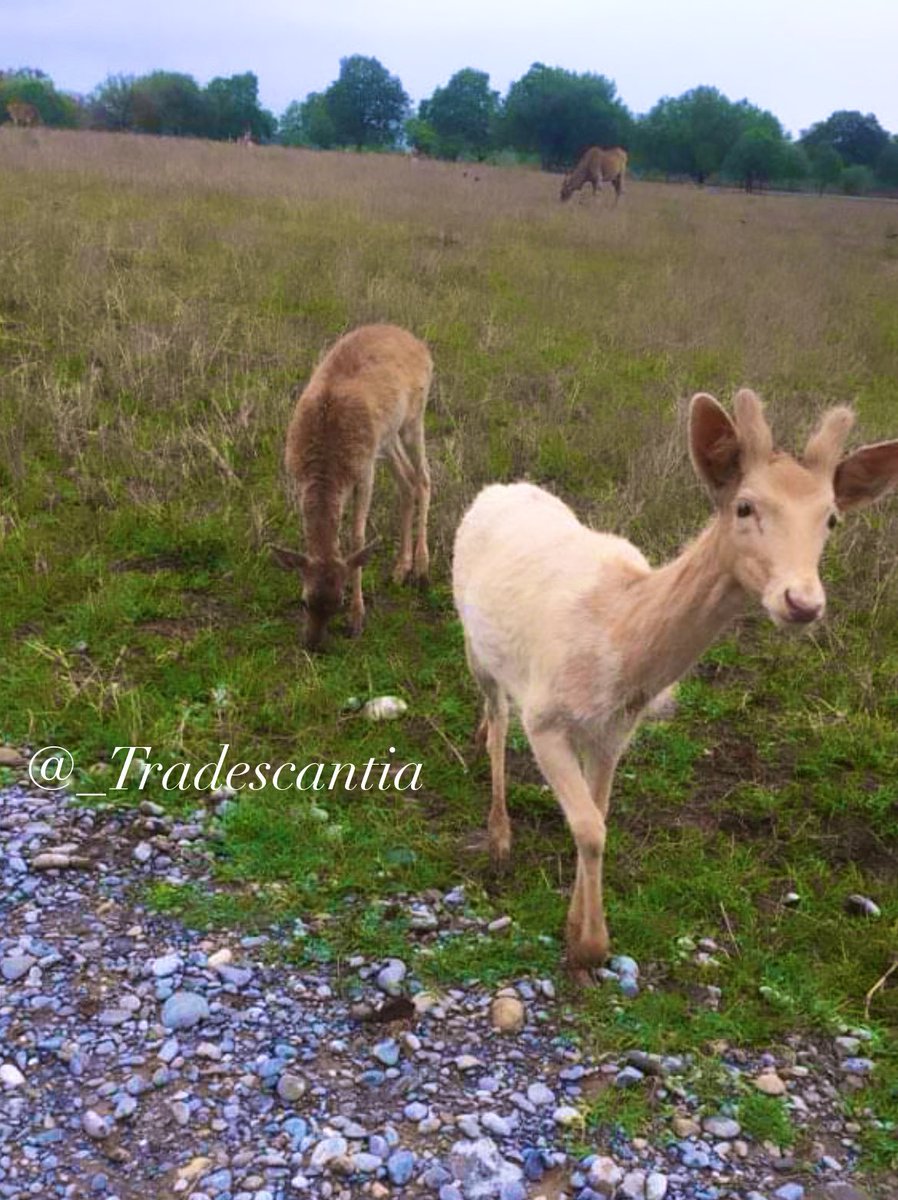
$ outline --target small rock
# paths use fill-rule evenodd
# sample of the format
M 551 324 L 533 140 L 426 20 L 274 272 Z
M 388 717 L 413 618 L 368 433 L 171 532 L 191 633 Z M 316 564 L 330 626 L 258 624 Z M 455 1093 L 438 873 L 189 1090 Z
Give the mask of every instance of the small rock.
M 109 1119 L 101 1116 L 94 1109 L 89 1109 L 83 1114 L 81 1123 L 84 1131 L 89 1137 L 95 1140 L 102 1140 L 108 1137 L 112 1127 Z
M 879 918 L 881 915 L 881 908 L 871 899 L 859 894 L 851 894 L 846 899 L 844 907 L 848 914 L 870 918 Z
M 714 1137 L 724 1140 L 731 1140 L 740 1134 L 741 1128 L 738 1122 L 730 1118 L 719 1116 L 713 1116 L 705 1119 L 702 1123 L 702 1129 Z
M 773 1193 L 777 1200 L 803 1200 L 805 1190 L 803 1186 L 793 1182 L 785 1184 L 780 1187 Z
M 387 1172 L 392 1183 L 397 1186 L 402 1186 L 409 1182 L 414 1171 L 416 1160 L 415 1154 L 408 1150 L 400 1149 L 393 1152 L 387 1160 Z
M 481 1124 L 487 1132 L 501 1138 L 506 1138 L 512 1135 L 513 1129 L 512 1123 L 509 1120 L 494 1112 L 487 1112 L 480 1117 Z
M 548 1086 L 538 1081 L 529 1085 L 527 1089 L 527 1098 L 531 1103 L 537 1107 L 543 1107 L 555 1103 L 555 1094 Z
M 132 858 L 138 863 L 142 865 L 147 863 L 153 857 L 154 851 L 152 846 L 147 842 L 144 841 L 137 844 L 132 851 Z
M 25 1078 L 21 1071 L 14 1064 L 6 1063 L 0 1066 L 0 1081 L 5 1089 L 11 1090 L 21 1086 L 25 1083 Z
M 868 1058 L 856 1057 L 846 1057 L 840 1061 L 840 1068 L 843 1072 L 858 1075 L 866 1075 L 871 1073 L 874 1069 L 874 1062 Z
M 555 1123 L 563 1127 L 569 1127 L 577 1125 L 582 1122 L 582 1116 L 578 1109 L 568 1106 L 559 1106 L 553 1113 L 553 1119 Z
M 492 1002 L 490 1012 L 490 1019 L 493 1029 L 503 1033 L 517 1033 L 523 1028 L 525 1020 L 525 1012 L 524 1005 L 517 997 L 502 995 L 495 998 Z
M 292 1073 L 286 1072 L 279 1077 L 276 1091 L 279 1097 L 286 1103 L 292 1103 L 301 1098 L 306 1091 L 307 1085 L 304 1079 Z
M 597 1156 L 590 1165 L 588 1170 L 587 1179 L 589 1186 L 598 1192 L 611 1197 L 625 1176 L 621 1167 L 611 1158 L 607 1156 Z
M 861 1039 L 853 1036 L 839 1036 L 834 1039 L 834 1044 L 836 1051 L 840 1058 L 848 1057 L 857 1055 L 861 1046 Z
M 647 1177 L 645 1187 L 645 1200 L 664 1200 L 668 1189 L 668 1180 L 667 1176 L 659 1172 L 651 1172 Z
M 644 1171 L 636 1169 L 626 1173 L 620 1186 L 620 1193 L 629 1200 L 644 1200 L 645 1194 L 646 1175 Z
M 642 1071 L 632 1066 L 629 1066 L 622 1069 L 615 1077 L 615 1085 L 619 1088 L 626 1088 L 635 1086 L 642 1082 L 645 1077 Z
M 787 1091 L 787 1084 L 774 1072 L 765 1072 L 753 1080 L 755 1088 L 759 1091 L 770 1096 L 779 1096 L 784 1095 Z
M 184 1166 L 178 1169 L 178 1178 L 183 1180 L 188 1184 L 193 1182 L 206 1173 L 212 1164 L 212 1160 L 207 1157 L 199 1156 L 194 1158 Z
M 150 965 L 151 973 L 157 978 L 165 978 L 175 973 L 182 968 L 183 963 L 180 955 L 176 953 L 172 953 L 153 959 Z
M 373 1056 L 386 1066 L 390 1067 L 394 1066 L 398 1063 L 400 1056 L 400 1049 L 394 1039 L 389 1039 L 375 1045 L 372 1052 Z
M 346 1139 L 341 1136 L 331 1136 L 324 1139 L 317 1144 L 311 1155 L 310 1166 L 317 1168 L 324 1167 L 333 1160 L 345 1155 L 349 1146 Z
M 672 1121 L 672 1126 L 675 1133 L 679 1138 L 686 1139 L 698 1136 L 701 1132 L 701 1127 L 699 1122 L 690 1117 L 682 1116 L 675 1116 Z
M 386 966 L 379 971 L 376 978 L 377 985 L 381 990 L 390 995 L 399 995 L 401 991 L 401 985 L 407 974 L 407 969 L 405 963 L 398 959 L 391 959 Z
M 0 971 L 5 982 L 15 982 L 27 974 L 36 961 L 33 957 L 26 955 L 12 955 L 3 959 L 0 965 Z

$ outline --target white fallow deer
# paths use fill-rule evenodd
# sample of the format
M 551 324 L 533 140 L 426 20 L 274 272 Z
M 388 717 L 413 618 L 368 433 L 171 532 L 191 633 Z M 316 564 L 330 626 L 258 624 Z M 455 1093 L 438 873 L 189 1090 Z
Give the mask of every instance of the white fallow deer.
M 330 619 L 342 608 L 345 587 L 351 580 L 350 633 L 361 633 L 365 619 L 361 575 L 374 544 L 365 545 L 365 530 L 373 492 L 376 459 L 385 456 L 397 482 L 400 502 L 400 546 L 393 577 L 400 583 L 413 573 L 420 585 L 426 583 L 429 567 L 427 528 L 431 486 L 425 447 L 424 414 L 434 366 L 428 348 L 408 331 L 392 324 L 361 326 L 341 338 L 322 358 L 297 401 L 287 432 L 285 464 L 302 515 L 306 544 L 304 554 L 273 546 L 271 550 L 281 567 L 300 570 L 306 614 L 306 646 L 317 649 Z M 354 501 L 351 554 L 344 558 L 340 548 L 340 524 L 350 496 Z M 417 540 L 412 548 L 415 501 L 418 506 Z
M 518 710 L 535 759 L 562 808 L 577 847 L 576 876 L 567 921 L 568 961 L 581 980 L 608 955 L 609 941 L 602 901 L 602 866 L 610 792 L 617 763 L 640 721 L 667 698 L 668 690 L 730 624 L 750 597 L 758 600 L 778 627 L 810 626 L 822 617 L 826 599 L 817 568 L 827 537 L 842 512 L 868 504 L 898 483 L 898 441 L 869 445 L 842 459 L 842 448 L 853 421 L 852 411 L 841 407 L 827 411 L 799 461 L 775 447 L 758 397 L 746 389 L 736 394 L 734 420 L 710 395 L 697 394 L 690 403 L 689 432 L 692 462 L 717 511 L 702 533 L 674 560 L 653 570 L 641 552 L 624 538 L 588 529 L 558 498 L 531 484 L 492 485 L 481 492 L 462 520 L 455 539 L 453 579 L 455 603 L 462 622 L 469 666 L 486 700 L 481 730 L 491 759 L 492 799 L 488 825 L 490 851 L 499 866 L 508 859 L 512 835 L 506 806 L 505 749 L 510 703 Z

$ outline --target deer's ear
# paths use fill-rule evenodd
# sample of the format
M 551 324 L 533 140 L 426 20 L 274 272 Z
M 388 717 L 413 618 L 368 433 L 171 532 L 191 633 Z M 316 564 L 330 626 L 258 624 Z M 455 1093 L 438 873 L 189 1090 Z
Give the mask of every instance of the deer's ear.
M 696 473 L 716 502 L 724 489 L 737 480 L 740 475 L 740 444 L 736 428 L 732 420 L 716 399 L 705 393 L 698 393 L 692 397 L 689 415 L 689 441 L 690 455 Z
M 366 565 L 378 544 L 379 539 L 375 539 L 356 552 L 347 557 L 346 562 L 347 567 L 351 569 L 355 569 Z
M 278 565 L 287 570 L 301 570 L 307 567 L 309 562 L 308 558 L 305 554 L 282 547 L 271 545 L 269 549 L 273 558 Z
M 863 447 L 841 461 L 835 469 L 833 484 L 837 506 L 842 512 L 869 505 L 898 485 L 898 441 L 890 441 Z

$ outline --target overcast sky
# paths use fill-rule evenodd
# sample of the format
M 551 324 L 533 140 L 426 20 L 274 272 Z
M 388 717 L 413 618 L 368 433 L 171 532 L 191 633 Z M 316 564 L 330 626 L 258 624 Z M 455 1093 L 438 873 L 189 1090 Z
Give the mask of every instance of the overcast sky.
M 333 0 L 156 0 L 132 4 L 119 0 L 0 0 L 0 66 L 35 66 L 46 70 L 64 90 L 87 92 L 111 73 L 137 74 L 158 68 L 188 72 L 205 84 L 211 77 L 253 70 L 259 78 L 262 103 L 279 115 L 290 101 L 327 86 L 338 75 L 340 57 L 356 53 L 376 56 L 403 84 L 416 103 L 465 65 L 488 71 L 494 88 L 502 92 L 535 61 L 574 70 L 599 72 L 613 79 L 623 100 L 634 112 L 645 112 L 662 95 L 676 95 L 698 84 L 716 85 L 733 100 L 745 98 L 774 112 L 793 134 L 840 108 L 874 112 L 887 130 L 898 131 L 898 0 Z

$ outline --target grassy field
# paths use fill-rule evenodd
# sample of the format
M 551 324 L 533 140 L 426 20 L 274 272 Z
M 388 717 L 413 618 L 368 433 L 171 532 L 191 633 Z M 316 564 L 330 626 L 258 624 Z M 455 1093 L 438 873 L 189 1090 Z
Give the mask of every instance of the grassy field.
M 153 903 L 199 920 L 261 924 L 320 913 L 316 936 L 296 943 L 296 956 L 399 953 L 434 983 L 557 973 L 573 850 L 552 797 L 543 790 L 519 732 L 512 740 L 510 804 L 516 837 L 513 873 L 493 881 L 484 849 L 489 770 L 470 745 L 477 707 L 447 586 L 451 537 L 463 508 L 484 482 L 527 477 L 560 493 L 591 523 L 629 536 L 658 562 L 700 528 L 708 507 L 686 461 L 683 406 L 694 389 L 728 398 L 743 383 L 764 395 L 783 443 L 797 444 L 824 403 L 854 402 L 864 441 L 898 433 L 898 206 L 811 197 L 748 197 L 634 182 L 621 203 L 558 204 L 558 179 L 531 172 L 126 137 L 4 130 L 0 131 L 0 742 L 67 745 L 76 755 L 83 790 L 106 790 L 116 744 L 152 745 L 154 761 L 205 763 L 228 741 L 233 761 L 422 762 L 421 791 L 300 796 L 266 791 L 236 804 L 225 822 L 218 894 L 160 889 Z M 644 729 L 620 770 L 613 805 L 606 875 L 613 944 L 649 968 L 656 987 L 623 1007 L 607 988 L 572 998 L 572 1033 L 590 1047 L 700 1048 L 715 1040 L 771 1045 L 790 1032 L 865 1023 L 876 1035 L 877 1079 L 857 1100 L 885 1122 L 898 1119 L 897 977 L 865 1006 L 865 995 L 894 961 L 898 931 L 898 499 L 849 521 L 833 538 L 824 569 L 832 611 L 824 629 L 800 640 L 779 634 L 752 613 L 684 682 L 677 718 Z M 327 654 L 312 660 L 301 650 L 298 585 L 267 558 L 266 542 L 300 545 L 298 523 L 288 504 L 280 459 L 292 388 L 340 331 L 369 320 L 398 321 L 429 342 L 437 368 L 427 427 L 434 480 L 434 588 L 424 597 L 387 583 L 395 532 L 393 483 L 379 480 L 371 523 L 386 545 L 366 576 L 370 626 L 358 644 L 336 635 Z M 456 938 L 432 954 L 417 949 L 396 896 L 462 883 L 478 912 L 513 916 L 512 936 Z M 386 730 L 341 711 L 349 695 L 402 694 L 410 715 Z M 723 947 L 712 979 L 699 975 L 678 939 L 711 936 Z M 865 1126 L 869 1165 L 885 1169 L 895 1150 L 890 1132 L 876 1123 Z M 874 896 L 884 916 L 865 922 L 842 911 L 850 892 Z M 777 1129 L 785 1113 L 754 1099 L 758 1127 Z M 705 982 L 723 989 L 719 1012 L 701 1002 Z M 790 889 L 803 897 L 797 909 L 781 904 Z

